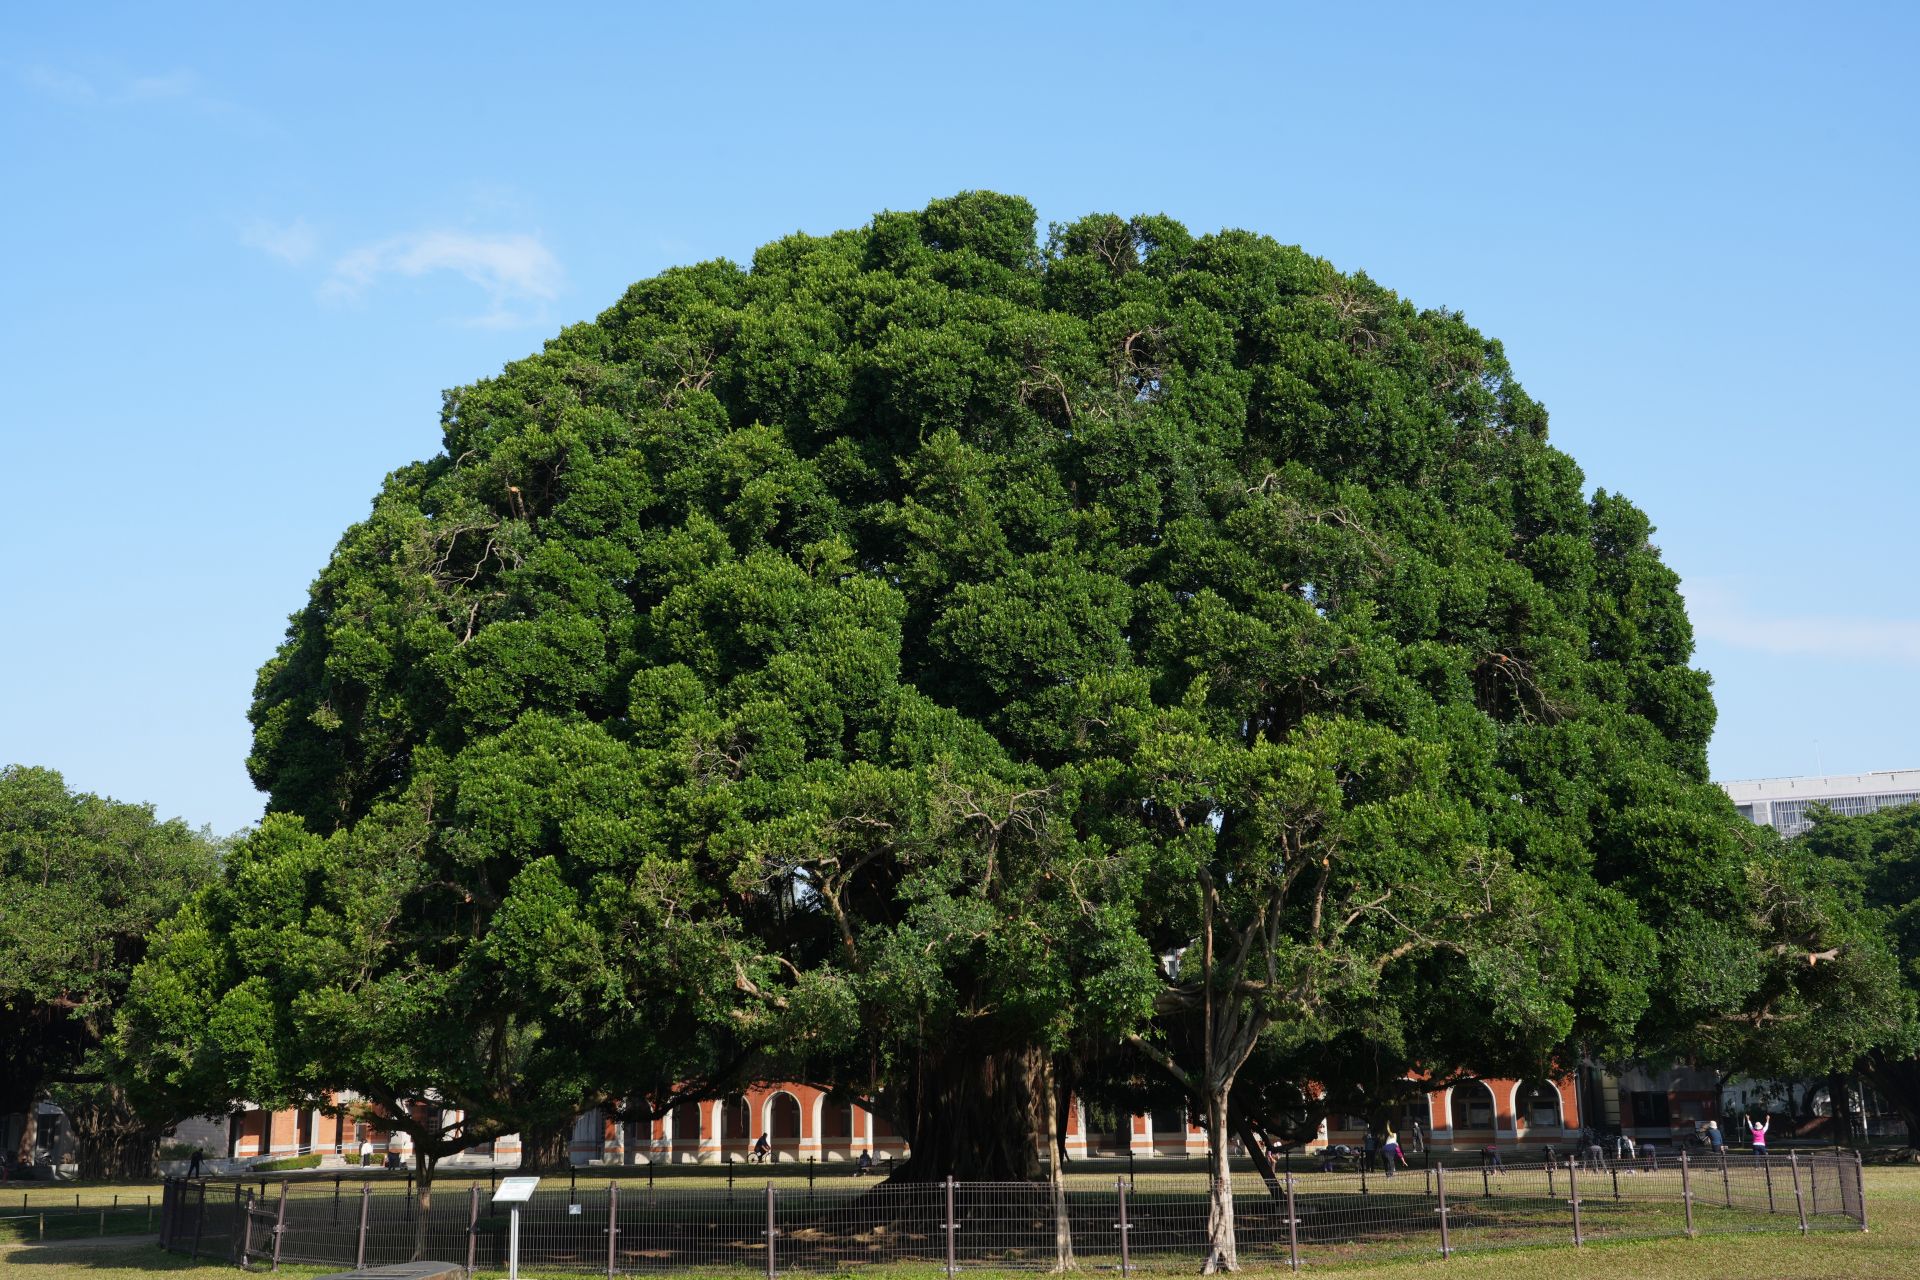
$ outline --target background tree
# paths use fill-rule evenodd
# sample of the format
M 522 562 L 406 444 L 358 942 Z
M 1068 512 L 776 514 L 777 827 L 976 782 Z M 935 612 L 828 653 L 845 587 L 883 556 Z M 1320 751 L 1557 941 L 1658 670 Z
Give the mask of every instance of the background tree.
M 17 1157 L 32 1162 L 35 1104 L 50 1092 L 59 1100 L 76 1137 L 81 1177 L 148 1177 L 161 1130 L 185 1114 L 134 1107 L 117 1077 L 104 1040 L 150 931 L 213 875 L 217 847 L 206 833 L 192 831 L 179 821 L 157 822 L 152 808 L 69 791 L 59 772 L 12 764 L 0 772 L 0 1068 L 0 1112 L 23 1111 L 29 1118 Z
M 1765 1045 L 1744 1055 L 1756 1074 L 1813 1076 L 1827 1072 L 1836 1124 L 1847 1118 L 1841 1072 L 1856 1069 L 1900 1115 L 1910 1134 L 1920 1134 L 1920 805 L 1905 805 L 1861 815 L 1839 815 L 1822 806 L 1811 811 L 1813 826 L 1788 844 L 1779 872 L 1756 883 L 1756 898 L 1765 911 L 1760 920 L 1771 943 L 1760 998 L 1750 1004 L 1752 1027 Z
M 366 521 L 349 530 L 257 685 L 252 773 L 271 801 L 343 857 L 405 809 L 427 872 L 409 893 L 490 938 L 503 918 L 477 908 L 549 858 L 603 945 L 623 950 L 691 911 L 696 1019 L 903 1105 L 922 1172 L 986 1177 L 1029 1166 L 1042 1066 L 1059 1081 L 1061 1046 L 1183 1044 L 1182 1018 L 1200 1014 L 1204 1096 L 1262 1034 L 1336 1038 L 1427 974 L 1559 1044 L 1624 1045 L 1643 1027 L 1680 1021 L 1655 974 L 1709 986 L 1717 927 L 1757 851 L 1704 769 L 1714 710 L 1679 596 L 1643 515 L 1615 494 L 1591 494 L 1493 343 L 1448 310 L 1419 310 L 1363 277 L 1246 231 L 1195 237 L 1167 217 L 1083 218 L 1038 243 L 1025 200 L 971 191 L 828 237 L 793 236 L 761 248 L 748 269 L 718 261 L 661 274 L 494 378 L 447 394 L 443 454 L 393 473 Z M 470 799 L 476 780 L 524 755 L 579 804 L 532 828 Z M 1517 911 L 1543 942 L 1530 960 L 1471 945 L 1467 921 Z M 1326 856 L 1344 939 L 1301 927 L 1300 874 Z M 1169 977 L 1160 957 L 1206 934 L 1209 922 L 1260 942 Z M 1315 995 L 1277 1021 L 1240 984 L 1280 981 L 1283 950 Z M 622 988 L 591 964 L 547 970 L 551 992 L 624 989 L 636 1012 L 673 994 Z M 605 821 L 587 797 L 629 775 L 647 778 Z M 1288 884 L 1281 907 L 1256 907 L 1261 877 Z M 436 975 L 459 967 L 445 948 L 418 961 Z

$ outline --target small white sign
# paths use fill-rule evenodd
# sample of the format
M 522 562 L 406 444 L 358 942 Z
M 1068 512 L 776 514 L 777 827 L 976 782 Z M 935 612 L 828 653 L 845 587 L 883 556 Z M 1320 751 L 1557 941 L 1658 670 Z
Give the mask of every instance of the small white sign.
M 568 1206 L 568 1214 L 574 1216 L 580 1216 L 582 1213 L 582 1205 L 575 1203 Z
M 529 1200 L 541 1179 L 536 1176 L 503 1178 L 491 1201 L 497 1204 L 523 1203 Z

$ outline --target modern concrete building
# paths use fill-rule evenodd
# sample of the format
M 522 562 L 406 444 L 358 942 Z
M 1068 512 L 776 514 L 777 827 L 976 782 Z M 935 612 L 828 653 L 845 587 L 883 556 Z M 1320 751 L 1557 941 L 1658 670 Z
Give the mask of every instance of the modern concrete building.
M 1796 777 L 1720 782 L 1742 815 L 1757 824 L 1771 826 L 1788 839 L 1801 833 L 1811 824 L 1806 815 L 1810 806 L 1824 805 L 1841 815 L 1860 815 L 1895 806 L 1920 802 L 1920 769 L 1809 777 Z

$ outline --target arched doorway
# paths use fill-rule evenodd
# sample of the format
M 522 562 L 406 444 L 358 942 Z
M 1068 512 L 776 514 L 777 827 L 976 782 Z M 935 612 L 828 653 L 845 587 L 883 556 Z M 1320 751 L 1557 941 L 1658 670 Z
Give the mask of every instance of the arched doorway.
M 721 1140 L 723 1156 L 730 1156 L 736 1162 L 745 1161 L 750 1153 L 752 1144 L 751 1110 L 744 1096 L 736 1095 L 726 1099 L 722 1106 Z
M 783 1091 L 773 1095 L 768 1104 L 768 1132 L 774 1160 L 797 1160 L 801 1135 L 801 1110 L 797 1098 Z
M 1131 1146 L 1132 1117 L 1107 1104 L 1090 1103 L 1085 1107 L 1087 1151 L 1089 1155 L 1112 1155 L 1125 1154 Z
M 671 1111 L 672 1126 L 671 1159 L 675 1163 L 697 1161 L 702 1133 L 700 1105 L 693 1101 L 684 1101 L 674 1105 Z
M 822 1100 L 820 1116 L 820 1153 L 822 1159 L 852 1159 L 857 1154 L 854 1133 L 854 1109 L 850 1101 L 827 1097 Z
M 1449 1101 L 1450 1120 L 1455 1146 L 1483 1145 L 1493 1142 L 1495 1137 L 1495 1104 L 1491 1089 L 1483 1081 L 1471 1080 L 1454 1087 Z

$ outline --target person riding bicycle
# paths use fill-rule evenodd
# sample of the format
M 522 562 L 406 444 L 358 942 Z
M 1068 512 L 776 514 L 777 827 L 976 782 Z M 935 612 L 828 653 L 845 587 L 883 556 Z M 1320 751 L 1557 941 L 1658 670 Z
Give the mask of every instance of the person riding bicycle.
M 763 1163 L 768 1159 L 771 1149 L 767 1135 L 763 1132 L 756 1141 L 752 1149 L 752 1158 L 754 1162 Z

